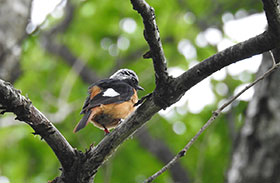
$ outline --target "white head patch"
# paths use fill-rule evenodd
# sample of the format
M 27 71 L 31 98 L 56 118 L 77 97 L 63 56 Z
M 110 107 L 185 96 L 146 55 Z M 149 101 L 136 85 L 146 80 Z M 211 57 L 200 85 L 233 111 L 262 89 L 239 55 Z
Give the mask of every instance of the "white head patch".
M 103 94 L 104 97 L 115 97 L 119 95 L 121 95 L 113 89 L 112 88 L 108 88 Z
M 130 79 L 134 78 L 138 83 L 138 78 L 135 72 L 131 70 L 127 69 L 120 69 L 111 76 L 110 79 L 117 79 L 121 80 Z

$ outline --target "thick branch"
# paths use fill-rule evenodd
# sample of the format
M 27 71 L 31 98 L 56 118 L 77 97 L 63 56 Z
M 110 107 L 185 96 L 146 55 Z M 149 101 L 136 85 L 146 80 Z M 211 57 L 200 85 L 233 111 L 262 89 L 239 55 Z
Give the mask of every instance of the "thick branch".
M 280 46 L 279 41 L 280 41 L 279 37 L 280 31 L 280 13 L 279 13 L 277 0 L 263 0 L 264 9 L 266 14 L 269 26 L 268 30 L 269 30 L 260 35 L 235 45 L 224 50 L 212 56 L 184 73 L 178 78 L 176 80 L 177 84 L 177 88 L 181 88 L 181 89 L 186 91 L 199 82 L 213 73 L 223 68 L 224 67 L 236 62 L 250 57 L 257 54 L 263 53 L 270 50 Z
M 279 46 L 279 40 L 274 38 L 269 32 L 265 32 L 257 36 L 246 41 L 239 43 L 220 52 L 208 58 L 187 71 L 177 78 L 176 79 L 176 87 L 179 93 L 181 93 L 188 90 L 196 84 L 198 83 L 215 72 L 231 64 L 239 61 L 253 56 L 270 50 L 278 46 Z
M 33 106 L 30 100 L 21 95 L 19 90 L 14 89 L 10 83 L 0 80 L 0 99 L 1 109 L 3 109 L 2 114 L 6 112 L 12 112 L 17 115 L 17 119 L 25 122 L 31 126 L 35 130 L 35 134 L 39 134 L 49 145 L 55 153 L 61 163 L 61 164 L 64 169 L 71 168 L 74 158 L 75 154 L 74 150 L 64 137 L 37 108 Z
M 163 80 L 163 81 L 167 80 L 168 75 L 166 71 L 167 70 L 166 65 L 166 59 L 163 50 L 158 28 L 155 19 L 155 15 L 154 10 L 149 4 L 144 1 L 146 0 L 131 0 L 133 7 L 142 17 L 145 29 L 144 30 L 144 36 L 149 45 L 150 49 L 150 54 L 149 54 L 152 58 L 153 60 L 156 77 L 156 82 L 158 82 L 158 80 Z
M 279 4 L 278 4 L 277 0 L 261 0 L 263 1 L 263 5 L 266 16 L 268 23 L 269 27 L 268 30 L 272 32 L 277 36 L 280 34 L 280 14 L 278 8 L 279 8 Z

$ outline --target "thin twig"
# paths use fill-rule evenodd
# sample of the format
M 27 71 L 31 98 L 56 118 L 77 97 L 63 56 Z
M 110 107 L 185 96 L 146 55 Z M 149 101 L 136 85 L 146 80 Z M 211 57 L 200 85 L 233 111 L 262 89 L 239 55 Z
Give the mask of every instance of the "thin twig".
M 189 149 L 198 138 L 214 121 L 221 113 L 223 110 L 224 109 L 231 104 L 242 94 L 257 83 L 262 80 L 269 75 L 274 71 L 280 66 L 280 63 L 276 63 L 278 64 L 273 64 L 272 68 L 271 68 L 253 82 L 247 86 L 241 91 L 235 95 L 235 96 L 225 103 L 215 111 L 213 113 L 209 120 L 206 122 L 198 132 L 187 144 L 174 158 L 161 169 L 150 177 L 144 181 L 144 183 L 148 183 L 153 181 L 156 178 L 163 173 L 177 162 L 179 159 L 180 158 L 186 154 Z M 274 61 L 274 56 L 273 59 Z
M 273 55 L 272 51 L 269 51 L 270 54 L 272 59 L 273 66 L 277 65 L 276 64 L 276 61 Z

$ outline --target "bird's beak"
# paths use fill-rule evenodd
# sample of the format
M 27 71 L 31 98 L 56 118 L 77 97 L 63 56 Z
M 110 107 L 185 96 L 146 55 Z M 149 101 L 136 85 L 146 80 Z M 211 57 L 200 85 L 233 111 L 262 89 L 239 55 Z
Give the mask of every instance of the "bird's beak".
M 138 85 L 137 87 L 136 85 L 136 89 L 139 90 L 144 90 L 144 88 L 142 88 L 142 87 Z

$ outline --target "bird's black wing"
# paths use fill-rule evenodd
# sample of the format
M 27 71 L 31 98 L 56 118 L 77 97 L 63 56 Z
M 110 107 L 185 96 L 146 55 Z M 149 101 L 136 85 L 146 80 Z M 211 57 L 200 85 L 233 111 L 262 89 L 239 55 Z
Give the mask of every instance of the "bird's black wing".
M 82 110 L 80 114 L 84 113 L 90 109 L 103 104 L 103 105 L 115 103 L 121 103 L 130 100 L 132 96 L 134 93 L 134 89 L 128 84 L 120 80 L 106 79 L 107 80 L 102 80 L 92 85 L 89 89 L 90 89 L 95 86 L 98 86 L 101 90 L 100 92 L 91 99 L 90 97 L 90 93 L 86 100 Z

